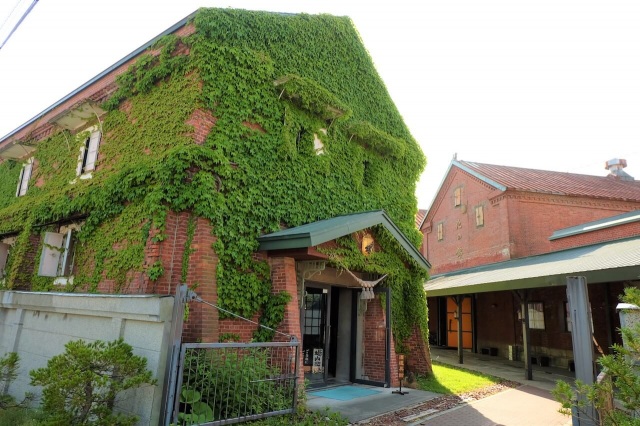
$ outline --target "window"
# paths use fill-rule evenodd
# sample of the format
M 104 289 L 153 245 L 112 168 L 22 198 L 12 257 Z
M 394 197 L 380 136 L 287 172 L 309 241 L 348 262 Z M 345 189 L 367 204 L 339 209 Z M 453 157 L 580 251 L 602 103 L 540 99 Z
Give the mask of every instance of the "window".
M 33 158 L 30 158 L 23 166 L 20 175 L 19 179 L 16 193 L 16 197 L 22 196 L 26 194 L 28 187 L 29 180 L 31 176 L 33 164 Z
M 324 150 L 324 144 L 321 139 L 320 139 L 316 133 L 314 133 L 314 151 L 317 155 L 321 155 L 325 153 Z M 327 134 L 327 130 L 323 128 L 322 127 L 319 131 L 325 135 Z
M 545 330 L 544 313 L 544 306 L 543 302 L 533 302 L 528 304 L 529 322 L 529 329 L 538 329 Z
M 480 227 L 484 225 L 483 206 L 476 206 L 475 208 L 476 226 L 479 227 Z
M 457 207 L 461 205 L 462 192 L 462 188 L 461 187 L 454 189 L 454 207 Z
M 50 277 L 71 277 L 73 266 L 75 243 L 75 237 L 73 229 L 67 229 L 65 233 L 45 232 L 43 250 L 41 255 L 38 275 Z M 67 279 L 56 280 L 55 284 L 67 284 Z
M 443 223 L 439 223 L 437 226 L 437 235 L 438 241 L 442 241 L 443 239 Z
M 7 265 L 10 248 L 10 245 L 5 243 L 0 242 L 0 281 L 3 280 L 6 275 L 6 265 Z
M 78 159 L 76 174 L 82 178 L 90 178 L 91 176 L 90 172 L 95 170 L 95 164 L 97 159 L 99 142 L 102 134 L 98 131 L 94 131 L 85 139 L 84 144 L 80 149 L 80 153 Z

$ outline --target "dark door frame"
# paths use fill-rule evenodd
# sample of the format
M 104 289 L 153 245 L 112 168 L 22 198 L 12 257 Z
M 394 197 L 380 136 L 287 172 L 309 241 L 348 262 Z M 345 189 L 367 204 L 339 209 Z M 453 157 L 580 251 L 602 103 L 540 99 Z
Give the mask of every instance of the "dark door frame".
M 350 381 L 354 383 L 385 387 L 390 387 L 390 373 L 391 329 L 391 291 L 389 287 L 374 287 L 374 294 L 384 294 L 386 303 L 385 308 L 386 319 L 385 324 L 385 382 L 357 379 L 355 376 L 356 356 L 357 334 L 357 321 L 358 301 L 362 290 L 356 288 L 352 292 L 352 316 L 351 339 Z

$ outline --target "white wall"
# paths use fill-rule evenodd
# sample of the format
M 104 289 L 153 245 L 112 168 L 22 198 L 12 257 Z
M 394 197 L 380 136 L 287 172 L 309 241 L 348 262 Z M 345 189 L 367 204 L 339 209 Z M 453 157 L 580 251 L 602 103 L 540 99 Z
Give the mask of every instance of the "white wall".
M 136 295 L 109 295 L 0 291 L 0 357 L 9 352 L 17 352 L 20 357 L 19 377 L 9 386 L 8 392 L 20 400 L 27 391 L 40 395 L 41 388 L 30 386 L 29 370 L 45 367 L 48 359 L 65 351 L 64 345 L 69 341 L 81 339 L 88 341 L 102 340 L 111 341 L 121 337 L 133 348 L 134 354 L 147 358 L 147 367 L 158 381 L 156 385 L 128 391 L 117 405 L 117 410 L 135 414 L 140 418 L 139 425 L 158 425 L 162 409 L 162 396 L 166 364 L 171 342 L 171 321 L 174 297 L 170 296 Z

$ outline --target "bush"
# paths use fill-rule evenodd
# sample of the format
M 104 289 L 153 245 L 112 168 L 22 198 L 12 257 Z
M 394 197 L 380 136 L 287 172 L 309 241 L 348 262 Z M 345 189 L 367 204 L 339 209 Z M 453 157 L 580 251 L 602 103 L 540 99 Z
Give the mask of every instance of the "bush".
M 289 380 L 280 380 L 281 371 L 278 367 L 271 365 L 268 351 L 258 348 L 252 348 L 247 350 L 229 351 L 196 349 L 188 351 L 185 357 L 183 383 L 181 394 L 181 420 L 187 424 L 194 419 L 191 415 L 195 406 L 198 415 L 207 415 L 210 407 L 215 420 L 227 419 L 286 409 L 292 406 L 294 389 Z
M 43 386 L 42 408 L 50 425 L 132 425 L 138 420 L 135 416 L 113 413 L 117 395 L 124 390 L 138 387 L 144 384 L 155 384 L 151 372 L 146 369 L 146 359 L 132 354 L 131 346 L 121 339 L 107 343 L 99 340 L 88 344 L 82 340 L 73 341 L 66 344 L 64 354 L 55 356 L 48 361 L 47 367 L 30 371 L 31 384 Z

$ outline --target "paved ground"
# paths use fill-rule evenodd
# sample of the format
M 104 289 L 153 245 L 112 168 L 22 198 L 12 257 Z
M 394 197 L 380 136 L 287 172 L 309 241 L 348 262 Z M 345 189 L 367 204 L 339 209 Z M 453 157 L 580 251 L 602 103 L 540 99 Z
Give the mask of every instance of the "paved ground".
M 462 425 L 467 426 L 568 426 L 572 424 L 571 418 L 557 412 L 559 405 L 551 396 L 548 391 L 524 384 L 519 388 L 507 390 L 480 400 L 454 408 L 421 420 L 417 425 L 444 426 Z
M 309 397 L 308 406 L 314 410 L 328 407 L 332 410 L 341 412 L 353 423 L 378 425 L 383 418 L 389 424 L 402 424 L 408 426 L 426 425 L 434 426 L 568 426 L 572 424 L 571 418 L 558 413 L 559 403 L 554 400 L 550 393 L 558 379 L 572 383 L 573 376 L 568 370 L 546 367 L 534 367 L 533 380 L 525 380 L 523 364 L 486 355 L 464 353 L 463 364 L 459 365 L 456 351 L 432 348 L 432 359 L 445 363 L 481 372 L 523 384 L 516 388 L 504 390 L 491 396 L 459 405 L 454 408 L 442 411 L 428 410 L 413 419 L 402 419 L 400 415 L 394 417 L 387 415 L 424 404 L 428 405 L 430 401 L 442 395 L 409 389 L 406 395 L 393 394 L 398 389 L 385 389 L 377 395 L 359 398 L 348 401 L 339 401 L 325 398 Z

